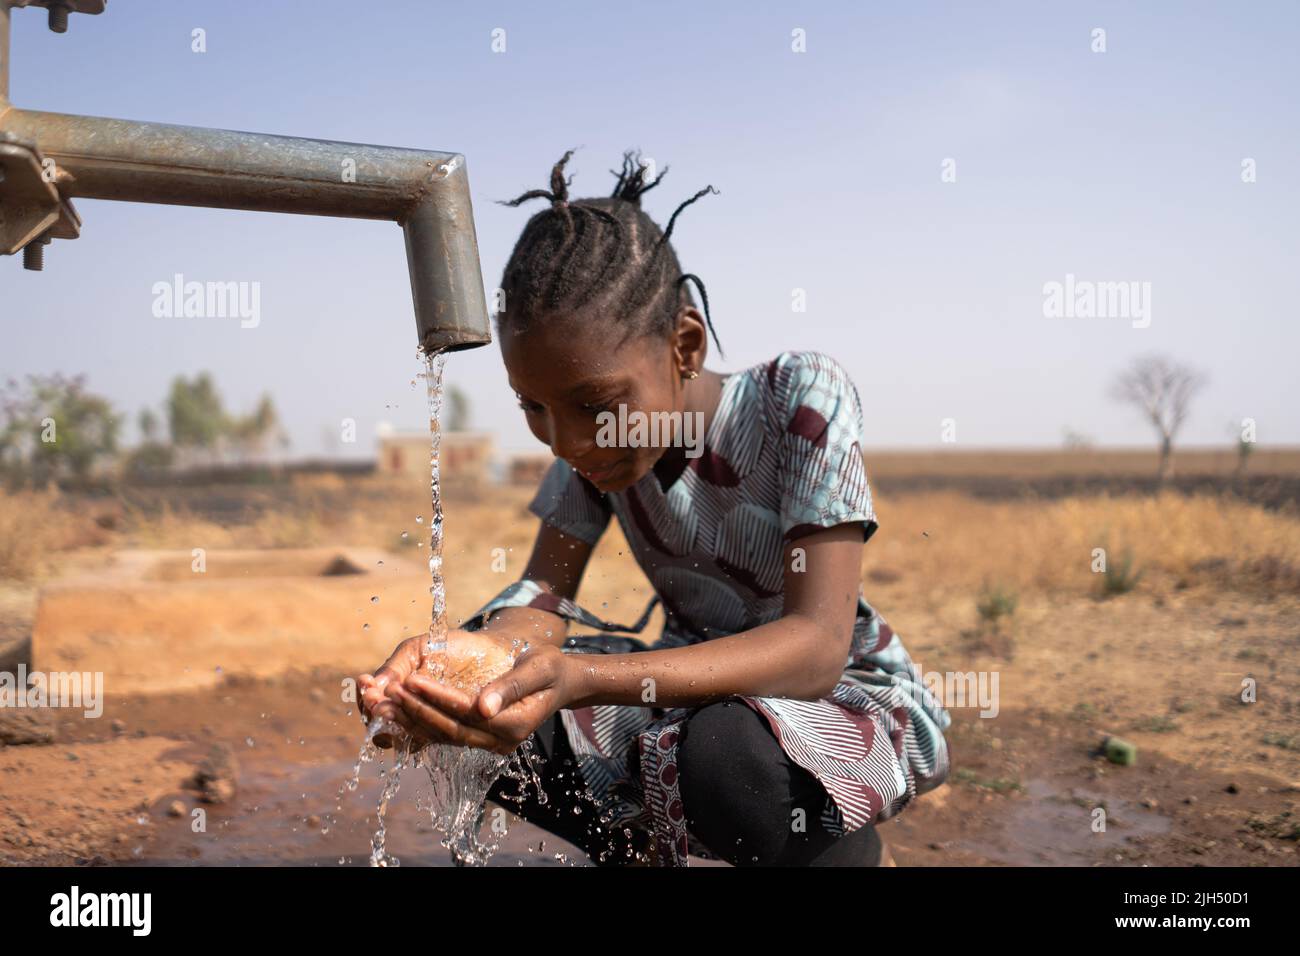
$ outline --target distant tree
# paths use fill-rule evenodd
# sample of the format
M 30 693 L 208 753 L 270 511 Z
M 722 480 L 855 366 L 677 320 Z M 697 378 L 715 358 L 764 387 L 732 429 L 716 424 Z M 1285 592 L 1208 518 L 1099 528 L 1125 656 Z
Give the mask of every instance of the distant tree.
M 463 431 L 468 428 L 470 409 L 469 399 L 459 387 L 452 385 L 446 388 L 443 411 L 446 431 Z
M 166 403 L 171 440 L 176 452 L 184 458 L 206 457 L 210 462 L 221 458 L 231 449 L 239 459 L 262 456 L 275 447 L 286 448 L 289 444 L 288 434 L 282 426 L 270 394 L 263 394 L 251 414 L 242 416 L 228 414 L 211 376 L 205 372 L 188 381 L 182 376 L 174 380 Z
M 226 429 L 226 418 L 220 397 L 210 375 L 204 371 L 191 382 L 180 376 L 174 379 L 166 402 L 169 431 L 172 444 L 179 452 L 190 454 L 198 453 L 214 457 L 219 453 L 219 442 Z
M 288 437 L 281 425 L 270 394 L 264 394 L 251 415 L 231 418 L 226 424 L 225 430 L 241 457 L 265 454 L 272 446 L 287 447 Z
M 23 386 L 12 379 L 0 395 L 0 461 L 11 479 L 30 480 L 38 484 L 69 477 L 83 478 L 90 474 L 96 463 L 116 452 L 121 419 L 108 400 L 87 391 L 85 376 L 70 377 L 30 375 Z
M 150 443 L 155 442 L 159 424 L 157 415 L 150 408 L 144 408 L 139 412 L 138 419 L 138 425 L 143 439 L 145 443 Z
M 137 422 L 142 438 L 141 443 L 126 454 L 124 460 L 125 470 L 132 475 L 139 475 L 166 471 L 172 466 L 175 456 L 174 448 L 170 444 L 158 440 L 160 428 L 160 418 L 153 409 L 147 407 L 140 410 L 137 417 Z
M 125 458 L 125 468 L 132 476 L 167 471 L 172 467 L 175 456 L 173 446 L 155 441 L 143 443 L 130 451 Z
M 1203 374 L 1163 356 L 1147 356 L 1136 359 L 1131 366 L 1117 377 L 1112 389 L 1114 399 L 1136 406 L 1158 433 L 1160 452 L 1158 484 L 1163 485 L 1172 473 L 1172 458 L 1173 442 L 1187 417 L 1191 399 L 1208 381 Z
M 1094 445 L 1093 439 L 1088 435 L 1078 432 L 1068 427 L 1064 429 L 1063 436 L 1064 447 L 1070 451 L 1082 451 L 1091 449 Z

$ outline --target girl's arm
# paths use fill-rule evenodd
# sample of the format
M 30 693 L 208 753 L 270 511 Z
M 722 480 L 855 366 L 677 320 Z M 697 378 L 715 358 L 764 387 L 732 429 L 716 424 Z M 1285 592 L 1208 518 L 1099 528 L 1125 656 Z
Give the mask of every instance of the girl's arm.
M 415 726 L 435 728 L 439 738 L 508 754 L 555 711 L 598 704 L 668 707 L 700 705 L 729 696 L 764 696 L 816 700 L 832 691 L 847 661 L 858 604 L 859 570 L 863 536 L 862 523 L 844 524 L 800 537 L 786 546 L 785 603 L 782 619 L 744 632 L 682 648 L 617 655 L 564 654 L 556 645 L 540 645 L 518 659 L 512 670 L 485 686 L 477 697 L 416 674 L 388 691 Z
M 848 657 L 857 613 L 863 533 L 860 522 L 821 530 L 788 543 L 786 548 L 784 613 L 780 620 L 743 632 L 677 649 L 618 655 L 568 655 L 574 674 L 571 707 L 605 704 L 668 707 L 695 706 L 730 696 L 782 697 L 815 700 L 829 693 L 840 679 Z
M 531 555 L 522 578 L 534 581 L 557 597 L 574 599 L 594 547 L 582 540 L 542 522 Z M 562 646 L 567 635 L 569 620 L 557 614 L 531 607 L 509 607 L 494 612 L 480 630 L 489 636 Z

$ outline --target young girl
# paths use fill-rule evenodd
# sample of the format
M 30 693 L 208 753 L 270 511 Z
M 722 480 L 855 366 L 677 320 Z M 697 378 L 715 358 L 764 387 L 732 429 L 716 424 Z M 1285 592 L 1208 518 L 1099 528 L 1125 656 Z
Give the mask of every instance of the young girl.
M 640 196 L 663 180 L 645 181 L 645 166 L 627 153 L 612 198 L 569 200 L 564 169 L 572 150 L 552 170 L 550 190 L 528 191 L 508 205 L 545 197 L 551 206 L 530 218 L 505 269 L 497 330 L 506 368 L 532 432 L 556 457 L 530 507 L 542 523 L 524 576 L 483 606 L 448 642 L 468 659 L 508 662 L 512 640 L 531 645 L 510 670 L 473 696 L 417 673 L 422 638 L 405 641 L 376 675 L 361 675 L 363 717 L 387 714 L 421 742 L 443 741 L 509 753 L 533 734 L 532 753 L 543 757 L 543 799 L 503 777 L 488 798 L 514 803 L 523 817 L 581 846 L 597 863 L 685 865 L 689 853 L 721 858 L 735 865 L 880 865 L 884 855 L 873 824 L 892 817 L 947 777 L 949 715 L 930 693 L 898 637 L 859 592 L 861 547 L 877 528 L 860 446 L 863 418 L 856 389 L 839 364 L 819 353 L 790 352 L 743 371 L 724 375 L 704 368 L 712 325 L 703 283 L 682 271 L 669 240 L 682 209 L 714 190 L 710 186 L 679 206 L 662 232 L 640 207 Z M 634 628 L 607 623 L 574 602 L 588 559 L 613 516 L 658 597 Z M 650 418 L 656 411 L 702 427 L 677 429 L 671 441 L 610 440 L 612 417 Z M 657 600 L 667 618 L 659 641 L 650 646 L 609 632 L 640 632 Z M 602 633 L 567 637 L 570 621 Z M 700 314 L 688 283 L 698 285 L 705 311 Z

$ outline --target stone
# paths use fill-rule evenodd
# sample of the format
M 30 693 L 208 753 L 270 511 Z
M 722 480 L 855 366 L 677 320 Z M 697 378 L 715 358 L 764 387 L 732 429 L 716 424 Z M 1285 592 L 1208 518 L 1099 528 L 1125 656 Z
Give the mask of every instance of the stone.
M 53 743 L 55 738 L 55 724 L 53 712 L 48 708 L 0 708 L 0 745 L 45 745 Z
M 237 792 L 238 763 L 231 749 L 224 744 L 214 744 L 207 755 L 200 764 L 193 779 L 193 784 L 198 788 L 202 802 L 212 804 L 224 804 L 233 800 Z

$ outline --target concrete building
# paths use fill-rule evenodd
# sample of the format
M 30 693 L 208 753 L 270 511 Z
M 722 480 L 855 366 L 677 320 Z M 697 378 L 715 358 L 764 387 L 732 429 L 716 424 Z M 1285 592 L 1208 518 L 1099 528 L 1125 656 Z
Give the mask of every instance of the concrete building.
M 440 473 L 443 484 L 487 484 L 493 481 L 492 468 L 494 453 L 494 440 L 489 432 L 458 431 L 442 433 L 440 444 Z M 377 471 L 381 475 L 430 479 L 430 435 L 426 432 L 393 432 L 379 435 Z
M 507 468 L 507 481 L 512 485 L 530 486 L 535 487 L 539 485 L 545 473 L 555 459 L 550 453 L 519 453 L 510 456 Z

